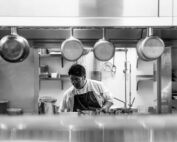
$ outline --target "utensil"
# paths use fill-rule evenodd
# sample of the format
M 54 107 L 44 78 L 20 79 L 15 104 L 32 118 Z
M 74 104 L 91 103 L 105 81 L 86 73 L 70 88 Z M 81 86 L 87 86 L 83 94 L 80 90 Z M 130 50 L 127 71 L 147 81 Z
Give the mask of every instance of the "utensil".
M 4 36 L 0 41 L 0 53 L 3 59 L 9 62 L 15 63 L 17 62 L 21 62 L 25 60 L 29 54 L 30 50 L 28 41 L 23 37 L 17 34 L 17 30 L 16 27 L 11 27 L 11 35 Z
M 140 40 L 137 44 L 137 53 L 140 58 L 145 61 L 150 61 L 155 60 L 160 57 L 163 53 L 165 49 L 165 45 L 163 41 L 159 37 L 155 36 L 153 36 L 153 32 L 152 28 L 148 28 L 147 31 L 147 37 L 143 39 Z
M 8 108 L 7 110 L 7 114 L 10 115 L 22 115 L 23 113 L 23 112 L 21 108 Z
M 116 65 L 115 64 L 115 54 L 113 57 L 113 62 L 112 69 L 111 70 L 113 74 L 115 74 L 117 69 Z
M 105 37 L 105 30 L 104 28 L 102 29 L 103 35 L 102 39 L 100 39 L 96 42 L 94 46 L 93 51 L 95 58 L 101 61 L 107 61 L 109 60 L 113 57 L 115 53 L 115 49 L 112 43 L 106 40 Z
M 7 114 L 7 109 L 9 105 L 9 101 L 7 100 L 0 100 L 0 114 Z
M 71 61 L 75 61 L 79 59 L 82 55 L 84 50 L 83 47 L 83 45 L 80 40 L 77 39 L 73 37 L 73 30 L 71 27 L 70 33 L 70 37 L 63 42 L 62 41 L 61 50 L 62 56 L 67 60 Z
M 39 114 L 47 114 L 51 115 L 52 114 L 56 114 L 57 113 L 56 106 L 54 104 L 57 100 L 56 99 L 49 96 L 43 96 L 45 97 L 41 97 L 39 100 L 39 103 L 38 108 L 39 106 L 38 110 L 39 108 Z

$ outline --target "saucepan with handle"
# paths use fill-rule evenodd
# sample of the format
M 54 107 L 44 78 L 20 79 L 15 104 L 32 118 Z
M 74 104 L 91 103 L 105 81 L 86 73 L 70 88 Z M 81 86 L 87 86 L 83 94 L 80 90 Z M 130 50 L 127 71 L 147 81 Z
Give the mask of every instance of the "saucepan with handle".
M 153 36 L 153 32 L 152 28 L 147 28 L 147 36 L 143 39 L 139 40 L 139 42 L 137 44 L 137 53 L 140 58 L 145 61 L 152 61 L 158 59 L 163 53 L 165 49 L 165 45 L 163 41 L 163 40 L 156 36 Z
M 29 44 L 27 40 L 23 37 L 17 34 L 17 28 L 15 27 L 11 27 L 11 34 L 3 37 L 0 41 L 0 53 L 3 59 L 9 62 L 15 63 L 17 62 L 21 62 L 25 60 L 29 54 L 30 50 Z
M 102 29 L 103 35 L 102 39 L 99 39 L 95 44 L 93 50 L 95 58 L 101 61 L 107 61 L 109 60 L 113 57 L 115 53 L 115 49 L 112 43 L 106 40 L 105 37 L 105 28 Z
M 67 60 L 71 61 L 75 61 L 77 60 L 82 56 L 83 52 L 84 51 L 82 42 L 78 39 L 74 37 L 73 36 L 73 28 L 71 28 L 70 31 L 70 37 L 62 42 L 61 47 L 61 52 L 63 57 Z

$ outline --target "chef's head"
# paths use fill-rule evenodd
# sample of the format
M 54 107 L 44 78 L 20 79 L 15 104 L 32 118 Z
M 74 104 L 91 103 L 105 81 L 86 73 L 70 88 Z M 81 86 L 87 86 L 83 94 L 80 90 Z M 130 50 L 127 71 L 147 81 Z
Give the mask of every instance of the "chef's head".
M 85 66 L 83 66 L 79 64 L 73 64 L 70 68 L 68 72 L 68 74 L 69 74 L 72 85 L 77 89 L 80 89 L 84 87 L 86 79 L 86 71 L 84 67 Z

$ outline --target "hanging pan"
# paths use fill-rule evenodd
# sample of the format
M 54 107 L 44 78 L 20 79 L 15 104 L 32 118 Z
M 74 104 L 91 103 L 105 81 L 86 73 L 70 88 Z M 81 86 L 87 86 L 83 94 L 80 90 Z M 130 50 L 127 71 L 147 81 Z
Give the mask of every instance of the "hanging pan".
M 82 56 L 83 52 L 83 45 L 80 40 L 77 39 L 73 37 L 73 29 L 71 28 L 70 34 L 71 33 L 70 37 L 64 41 L 63 42 L 61 45 L 61 50 L 62 56 L 66 59 L 70 61 L 75 61 L 77 60 Z
M 160 57 L 163 53 L 165 49 L 165 45 L 163 41 L 159 37 L 155 36 L 153 36 L 153 33 L 152 28 L 148 28 L 147 30 L 147 34 L 148 33 L 146 38 L 140 40 L 137 44 L 137 53 L 140 58 L 145 61 L 151 61 L 155 60 Z
M 111 59 L 114 55 L 115 51 L 115 49 L 112 43 L 106 40 L 105 37 L 105 30 L 103 27 L 102 32 L 103 30 L 103 35 L 102 39 L 99 39 L 95 44 L 93 50 L 95 58 L 101 61 L 107 61 Z
M 0 53 L 3 59 L 9 62 L 15 63 L 17 62 L 21 62 L 25 59 L 26 59 L 29 54 L 29 44 L 27 40 L 21 36 L 17 34 L 17 30 L 16 27 L 11 27 L 11 35 L 4 36 L 0 41 Z

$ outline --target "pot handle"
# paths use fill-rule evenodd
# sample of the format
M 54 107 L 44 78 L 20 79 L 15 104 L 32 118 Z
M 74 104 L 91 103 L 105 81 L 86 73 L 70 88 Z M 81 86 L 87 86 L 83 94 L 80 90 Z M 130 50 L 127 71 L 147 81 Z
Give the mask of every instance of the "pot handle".
M 17 35 L 17 28 L 15 27 L 11 27 L 11 35 Z
M 149 37 L 153 35 L 153 28 L 152 27 L 148 27 L 147 30 L 147 36 Z
M 73 27 L 70 27 L 70 37 L 73 37 L 74 31 Z
M 102 39 L 105 40 L 106 31 L 105 28 L 102 28 Z

